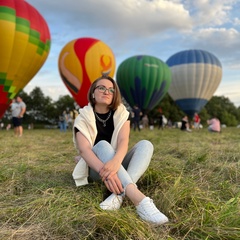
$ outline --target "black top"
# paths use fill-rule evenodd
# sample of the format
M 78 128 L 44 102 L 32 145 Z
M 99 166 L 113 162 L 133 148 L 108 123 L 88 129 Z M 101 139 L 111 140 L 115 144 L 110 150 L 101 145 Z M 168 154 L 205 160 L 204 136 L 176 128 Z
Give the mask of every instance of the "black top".
M 104 127 L 102 122 L 100 122 L 96 117 L 96 121 L 97 131 L 98 131 L 96 139 L 94 145 L 96 145 L 99 141 L 104 140 L 105 140 L 110 143 L 111 143 L 112 133 L 113 135 L 114 127 L 113 116 L 115 111 L 113 111 L 110 117 L 106 122 L 106 126 Z M 100 118 L 104 120 L 108 118 L 109 112 L 102 114 L 97 113 L 97 114 Z M 129 112 L 129 116 L 127 120 L 130 120 L 131 116 Z
M 97 131 L 98 131 L 96 139 L 94 143 L 95 146 L 99 141 L 104 140 L 105 140 L 110 143 L 111 143 L 111 140 L 114 129 L 113 116 L 114 112 L 113 111 L 110 117 L 106 122 L 106 126 L 104 127 L 102 122 L 100 122 L 96 117 L 96 121 Z M 104 120 L 108 118 L 109 112 L 102 114 L 97 113 L 97 114 L 100 118 Z

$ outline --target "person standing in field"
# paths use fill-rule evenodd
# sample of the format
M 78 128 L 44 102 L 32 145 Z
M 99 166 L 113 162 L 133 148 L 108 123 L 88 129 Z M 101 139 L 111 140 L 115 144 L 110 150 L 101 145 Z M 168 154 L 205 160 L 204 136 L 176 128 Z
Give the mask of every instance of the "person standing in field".
M 149 115 L 145 114 L 144 115 L 142 118 L 142 124 L 144 129 L 147 129 L 149 126 L 149 121 L 148 116 Z
M 23 101 L 21 97 L 18 96 L 15 100 L 15 98 L 12 100 L 11 107 L 12 120 L 14 131 L 15 136 L 19 136 L 21 137 L 23 133 L 23 129 L 22 124 L 23 117 L 26 110 L 26 105 Z
M 135 132 L 137 128 L 139 132 L 140 130 L 140 118 L 142 115 L 142 113 L 140 109 L 137 105 L 134 105 L 133 110 L 132 108 L 133 118 L 134 130 Z
M 19 110 L 20 110 L 18 118 L 19 118 L 19 124 L 18 133 L 20 137 L 22 136 L 23 132 L 23 128 L 22 124 L 23 120 L 23 117 L 26 111 L 26 104 L 25 104 L 20 96 L 17 97 L 17 102 L 19 106 Z
M 59 119 L 60 131 L 62 132 L 66 132 L 67 128 L 68 116 L 66 111 L 65 109 L 62 113 L 61 115 L 60 113 Z
M 201 120 L 198 114 L 199 113 L 194 113 L 193 122 L 194 120 L 194 129 L 199 129 L 200 125 L 200 122 Z
M 19 113 L 18 102 L 17 104 L 15 97 L 14 99 L 13 97 L 12 102 L 10 106 L 10 109 L 12 117 L 12 122 L 14 130 L 15 137 L 16 136 L 18 136 L 18 130 L 19 124 L 18 117 Z
M 132 149 L 128 150 L 130 130 L 130 114 L 122 103 L 120 92 L 116 82 L 110 76 L 101 76 L 92 83 L 88 92 L 88 98 L 89 104 L 79 110 L 79 114 L 75 120 L 73 130 L 73 138 L 74 144 L 79 153 L 76 165 L 72 174 L 77 187 L 88 184 L 88 176 L 92 181 L 97 181 L 101 180 L 111 194 L 100 203 L 100 208 L 104 210 L 116 210 L 120 208 L 125 197 L 128 197 L 135 206 L 138 214 L 145 221 L 159 225 L 168 222 L 168 218 L 162 213 L 157 208 L 153 202 L 153 200 L 146 196 L 138 189 L 136 184 L 139 179 L 146 171 L 150 163 L 153 153 L 153 146 L 151 142 L 147 140 L 142 140 L 135 144 Z

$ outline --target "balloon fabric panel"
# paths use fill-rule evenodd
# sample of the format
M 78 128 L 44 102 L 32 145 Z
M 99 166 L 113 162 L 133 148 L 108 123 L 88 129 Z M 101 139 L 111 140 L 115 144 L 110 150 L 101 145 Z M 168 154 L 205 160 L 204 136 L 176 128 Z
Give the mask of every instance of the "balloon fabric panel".
M 182 99 L 176 100 L 176 104 L 180 107 L 180 109 L 184 112 L 189 116 L 193 117 L 195 112 L 200 112 L 202 108 L 206 105 L 207 101 L 206 99 L 194 98 L 187 99 L 186 97 L 186 99 Z
M 82 77 L 78 77 L 78 76 L 82 76 L 82 66 L 80 62 L 79 61 L 78 57 L 75 52 L 75 48 L 74 47 L 76 40 L 69 42 L 63 49 L 60 55 L 59 60 L 59 69 L 61 77 L 64 83 L 68 89 L 72 94 L 77 94 L 79 90 L 82 83 Z
M 212 93 L 215 92 L 220 82 L 213 80 L 221 78 L 221 68 L 214 66 L 206 64 L 186 64 L 184 65 L 176 65 L 171 68 L 173 81 L 169 89 L 169 93 L 175 101 L 176 99 L 189 98 L 202 98 L 208 100 L 212 97 Z
M 206 51 L 202 50 L 183 50 L 185 51 L 181 51 L 171 56 L 167 61 L 168 66 L 172 67 L 172 66 L 184 64 L 199 63 L 204 63 L 214 65 L 216 65 L 222 68 L 222 66 L 219 60 L 212 54 Z

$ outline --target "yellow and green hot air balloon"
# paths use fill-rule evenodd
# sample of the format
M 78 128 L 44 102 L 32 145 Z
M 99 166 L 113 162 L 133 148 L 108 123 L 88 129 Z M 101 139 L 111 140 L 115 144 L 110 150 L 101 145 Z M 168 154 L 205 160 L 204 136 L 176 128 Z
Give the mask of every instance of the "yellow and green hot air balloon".
M 26 85 L 41 68 L 48 56 L 50 48 L 50 32 L 47 23 L 38 11 L 24 0 L 0 0 L 0 118 L 3 116 L 11 101 Z

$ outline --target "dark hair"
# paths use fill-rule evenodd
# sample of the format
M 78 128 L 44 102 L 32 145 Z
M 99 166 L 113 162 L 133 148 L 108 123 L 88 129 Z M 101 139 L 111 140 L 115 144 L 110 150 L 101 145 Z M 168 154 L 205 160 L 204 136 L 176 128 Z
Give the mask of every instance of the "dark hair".
M 116 110 L 118 106 L 119 106 L 122 101 L 121 98 L 121 94 L 118 86 L 115 80 L 109 76 L 103 75 L 102 76 L 96 79 L 91 85 L 89 89 L 87 97 L 88 97 L 88 100 L 92 106 L 93 107 L 94 107 L 96 102 L 95 99 L 94 97 L 93 99 L 93 94 L 96 88 L 97 83 L 101 80 L 105 79 L 111 81 L 113 85 L 113 87 L 115 91 L 113 95 L 113 99 L 111 104 L 109 106 L 110 109 L 115 110 Z

